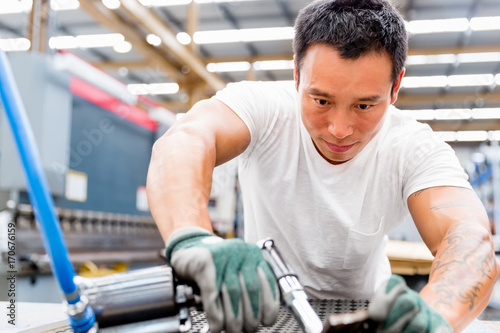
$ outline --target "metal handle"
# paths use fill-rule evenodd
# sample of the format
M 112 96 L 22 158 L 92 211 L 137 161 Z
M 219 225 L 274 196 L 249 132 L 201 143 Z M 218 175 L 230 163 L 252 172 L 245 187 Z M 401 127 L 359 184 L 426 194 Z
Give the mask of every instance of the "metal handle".
M 308 301 L 308 298 L 296 275 L 293 271 L 286 263 L 274 244 L 273 239 L 264 239 L 257 244 L 262 248 L 264 257 L 269 264 L 273 272 L 276 277 L 281 294 L 282 303 L 292 314 L 298 322 L 304 332 L 309 333 L 320 333 L 324 330 L 322 322 Z

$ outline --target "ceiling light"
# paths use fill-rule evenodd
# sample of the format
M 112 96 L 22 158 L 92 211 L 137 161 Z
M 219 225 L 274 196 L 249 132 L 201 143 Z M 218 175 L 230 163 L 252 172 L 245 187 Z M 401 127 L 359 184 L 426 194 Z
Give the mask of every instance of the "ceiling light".
M 186 5 L 192 2 L 191 0 L 139 0 L 139 1 L 143 6 L 150 7 L 156 7 L 171 6 L 182 5 Z
M 126 77 L 129 73 L 129 69 L 126 67 L 120 67 L 118 70 L 118 75 L 120 75 L 122 77 Z
M 109 9 L 114 10 L 118 9 L 121 5 L 120 0 L 102 0 L 103 5 Z
M 465 63 L 494 62 L 500 62 L 500 52 L 483 52 L 481 53 L 472 53 L 450 54 L 428 55 L 412 55 L 407 57 L 406 65 L 419 65 L 442 64 Z
M 21 13 L 25 12 L 26 13 L 30 11 L 32 7 L 33 3 L 33 0 L 2 0 L 2 3 L 0 7 L 0 14 L 10 14 Z
M 222 62 L 220 63 L 209 63 L 206 68 L 210 72 L 229 72 L 246 71 L 250 70 L 251 66 L 249 62 Z
M 17 51 L 25 51 L 29 50 L 31 46 L 31 42 L 28 39 L 24 38 L 8 38 L 6 39 L 0 39 L 0 49 L 6 52 Z
M 457 59 L 459 63 L 467 63 L 488 62 L 500 62 L 500 52 L 485 52 L 481 53 L 467 53 L 459 54 L 457 55 Z
M 469 30 L 469 20 L 466 18 L 454 18 L 452 19 L 423 20 L 416 20 L 407 22 L 406 26 L 408 31 L 412 34 L 441 33 L 442 32 L 461 32 Z
M 489 131 L 489 140 L 494 141 L 500 141 L 500 131 Z
M 500 119 L 500 108 L 483 108 L 481 109 L 473 109 L 471 113 L 472 118 L 475 119 Z
M 50 5 L 52 10 L 57 11 L 70 10 L 74 10 L 80 8 L 80 4 L 78 0 L 51 0 Z
M 454 75 L 448 76 L 448 85 L 452 87 L 480 86 L 489 86 L 493 84 L 495 80 L 493 74 L 471 74 L 467 75 Z
M 245 42 L 260 41 L 283 40 L 289 40 L 293 39 L 294 33 L 294 27 L 272 27 L 270 28 L 238 29 L 230 30 L 202 31 L 195 32 L 193 38 L 194 42 L 198 44 L 224 43 Z
M 412 88 L 433 87 L 443 87 L 447 86 L 448 82 L 447 76 L 417 76 L 413 77 L 403 77 L 401 85 L 404 88 Z
M 435 133 L 437 136 L 439 138 L 444 141 L 455 141 L 456 139 L 456 133 L 458 132 L 452 131 L 435 131 Z
M 488 132 L 486 131 L 457 131 L 455 140 L 458 141 L 484 141 L 488 140 Z
M 203 4 L 204 3 L 215 3 L 232 2 L 240 2 L 257 1 L 261 1 L 259 0 L 194 0 L 195 3 Z
M 417 65 L 438 64 L 451 64 L 456 62 L 457 58 L 457 56 L 453 54 L 442 54 L 438 55 L 416 55 L 408 56 L 407 58 L 406 65 Z
M 496 16 L 498 17 L 475 17 L 471 19 L 470 24 L 471 30 L 477 31 L 492 30 L 500 30 L 500 16 Z
M 193 2 L 192 0 L 139 0 L 139 2 L 145 6 L 152 7 L 150 6 L 159 7 L 172 6 L 187 5 Z M 235 2 L 240 2 L 257 1 L 259 0 L 194 0 L 195 3 L 201 4 L 212 3 Z
M 54 37 L 49 38 L 49 47 L 52 49 L 71 49 L 78 48 L 78 43 L 76 37 L 72 36 L 58 36 Z
M 460 142 L 478 142 L 490 140 L 497 140 L 499 135 L 495 132 L 499 131 L 456 131 L 435 131 L 436 135 L 441 139 L 445 141 L 451 142 L 455 141 Z
M 258 61 L 253 64 L 254 71 L 255 70 L 290 70 L 294 68 L 294 64 L 293 60 L 275 60 L 273 61 Z
M 161 45 L 162 41 L 160 37 L 154 34 L 148 34 L 146 37 L 147 42 L 151 45 L 156 46 L 157 46 Z
M 123 35 L 118 33 L 112 33 L 108 34 L 100 34 L 84 35 L 80 35 L 76 36 L 77 41 L 79 45 L 79 47 L 84 48 L 107 47 L 112 47 L 118 44 L 123 42 L 125 40 Z
M 436 112 L 435 119 L 438 120 L 467 120 L 471 118 L 471 110 L 469 109 L 438 109 L 434 111 Z
M 188 45 L 191 43 L 191 39 L 190 35 L 185 32 L 181 32 L 176 35 L 176 37 L 177 41 L 183 45 Z
M 425 76 L 403 77 L 402 84 L 402 88 L 425 88 L 429 87 L 442 88 L 448 86 L 455 87 L 478 86 L 489 86 L 494 84 L 495 80 L 499 81 L 500 77 L 494 77 L 493 74 L 472 74 L 468 75 L 462 75 L 440 76 Z
M 471 118 L 471 109 L 424 109 L 422 110 L 401 110 L 411 116 L 417 120 L 466 120 Z
M 171 94 L 176 94 L 179 90 L 179 85 L 176 83 L 156 83 L 152 84 L 131 84 L 127 85 L 127 88 L 130 93 L 136 95 L 148 95 Z
M 118 43 L 113 46 L 113 50 L 118 53 L 127 53 L 131 51 L 132 49 L 132 45 L 130 42 L 126 41 L 123 41 Z
M 436 115 L 435 114 L 435 110 L 431 109 L 424 109 L 420 110 L 400 110 L 404 113 L 412 117 L 417 120 L 434 120 Z
M 500 131 L 460 131 L 456 132 L 450 131 L 435 131 L 436 135 L 441 139 L 448 142 L 457 141 L 467 142 L 476 141 L 488 141 L 486 140 L 495 141 L 500 141 Z
M 49 40 L 49 47 L 53 49 L 64 49 L 85 48 L 108 47 L 113 47 L 124 42 L 125 40 L 124 36 L 120 34 L 114 33 L 109 34 L 80 35 L 76 36 L 61 36 L 51 37 Z
M 434 120 L 457 120 L 480 119 L 500 119 L 500 108 L 480 108 L 470 109 L 464 108 L 466 109 L 432 109 L 410 110 L 401 110 L 406 114 L 411 116 L 417 120 L 423 121 Z

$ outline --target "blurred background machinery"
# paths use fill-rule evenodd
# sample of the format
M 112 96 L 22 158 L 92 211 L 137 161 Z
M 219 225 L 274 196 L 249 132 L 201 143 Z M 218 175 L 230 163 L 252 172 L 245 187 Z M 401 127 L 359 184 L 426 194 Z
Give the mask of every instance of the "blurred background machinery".
M 164 243 L 150 214 L 146 194 L 146 177 L 153 144 L 177 119 L 173 113 L 146 97 L 138 98 L 128 92 L 124 84 L 71 53 L 61 52 L 56 54 L 18 53 L 10 54 L 10 62 L 29 117 L 40 152 L 43 166 L 57 210 L 72 262 L 80 275 L 97 276 L 163 263 Z M 54 281 L 27 193 L 25 179 L 8 124 L 3 113 L 0 117 L 0 182 L 0 248 L 2 263 L 7 259 L 7 224 L 13 220 L 16 224 L 16 252 L 19 276 L 17 283 L 21 291 L 17 301 L 31 301 L 58 302 L 61 296 Z M 236 165 L 232 163 L 220 168 L 215 179 L 210 209 L 216 231 L 223 236 L 234 236 Z

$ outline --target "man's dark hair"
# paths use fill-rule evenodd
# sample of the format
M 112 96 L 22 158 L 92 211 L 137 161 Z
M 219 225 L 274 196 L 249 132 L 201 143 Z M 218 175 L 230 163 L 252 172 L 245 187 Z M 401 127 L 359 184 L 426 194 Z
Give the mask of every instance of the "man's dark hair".
M 394 83 L 404 66 L 408 47 L 408 39 L 404 21 L 395 8 L 387 0 L 317 0 L 310 4 L 300 11 L 295 23 L 295 35 L 293 43 L 293 48 L 299 76 L 303 59 L 309 47 L 314 44 L 323 44 L 332 46 L 337 50 L 342 58 L 355 60 L 364 55 L 374 52 L 387 52 L 392 60 L 392 79 Z

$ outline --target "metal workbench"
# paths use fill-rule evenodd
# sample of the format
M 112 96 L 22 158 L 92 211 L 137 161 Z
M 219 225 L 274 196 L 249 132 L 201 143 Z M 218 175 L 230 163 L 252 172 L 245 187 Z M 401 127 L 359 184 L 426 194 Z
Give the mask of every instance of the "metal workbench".
M 5 319 L 0 322 L 0 333 L 71 333 L 73 332 L 66 322 L 66 315 L 64 314 L 62 304 L 42 303 L 19 303 L 17 306 L 17 315 L 16 326 L 8 325 Z M 311 300 L 311 304 L 321 318 L 326 318 L 329 314 L 338 313 L 350 312 L 360 309 L 365 309 L 368 305 L 368 301 L 338 300 Z M 285 309 L 281 309 L 277 322 L 271 327 L 260 327 L 258 333 L 301 333 L 300 329 L 296 322 L 293 318 Z M 488 333 L 500 331 L 500 322 L 483 322 L 475 320 L 463 333 Z M 205 317 L 203 312 L 192 310 L 192 327 L 189 333 L 195 333 L 202 332 L 206 323 Z M 7 302 L 0 302 L 0 309 L 6 309 Z M 143 332 L 148 332 L 146 328 Z

